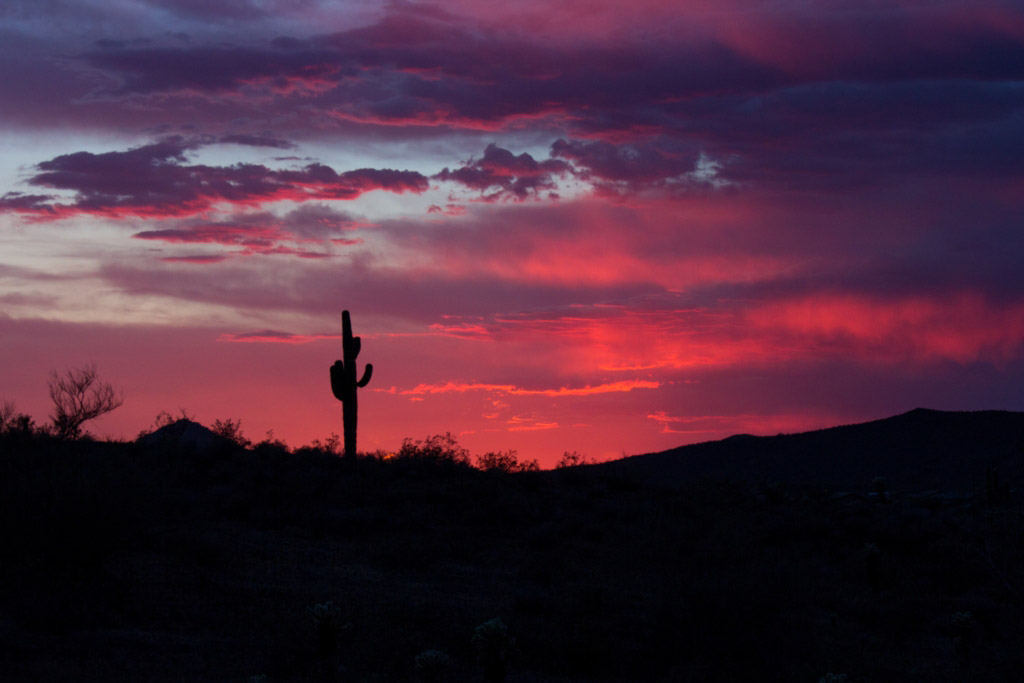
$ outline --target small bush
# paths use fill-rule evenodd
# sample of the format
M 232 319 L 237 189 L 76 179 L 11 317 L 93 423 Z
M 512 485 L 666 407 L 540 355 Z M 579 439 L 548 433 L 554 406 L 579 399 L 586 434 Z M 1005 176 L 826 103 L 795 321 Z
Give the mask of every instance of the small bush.
M 124 402 L 124 392 L 107 382 L 100 382 L 94 363 L 79 369 L 69 369 L 62 374 L 55 371 L 51 372 L 48 389 L 50 398 L 54 405 L 52 423 L 58 437 L 64 439 L 78 439 L 82 434 L 82 425 L 86 422 L 102 416 L 121 406 Z
M 430 649 L 420 653 L 415 658 L 415 672 L 418 679 L 424 683 L 436 683 L 441 680 L 443 673 L 450 667 L 452 662 L 450 657 L 443 651 Z
M 210 428 L 213 433 L 233 443 L 241 448 L 250 448 L 252 445 L 252 441 L 245 437 L 242 431 L 241 424 L 241 420 L 233 420 L 228 418 L 224 420 L 216 419 L 212 427 Z
M 477 456 L 477 468 L 485 471 L 511 473 L 518 472 L 539 471 L 539 464 L 536 460 L 522 461 L 518 459 L 517 452 L 513 450 L 506 451 L 490 452 Z
M 593 464 L 593 461 L 585 456 L 575 451 L 565 451 L 554 468 L 559 469 L 589 464 Z
M 31 416 L 17 412 L 14 401 L 6 400 L 0 403 L 0 437 L 27 438 L 35 435 L 38 431 Z
M 414 441 L 408 438 L 404 439 L 401 447 L 396 455 L 396 459 L 404 459 L 435 462 L 439 463 L 470 464 L 470 456 L 468 450 L 459 445 L 456 438 L 449 432 L 442 435 L 432 435 L 421 441 Z
M 316 603 L 305 610 L 312 620 L 316 639 L 318 656 L 328 657 L 334 654 L 340 634 L 350 625 L 342 625 L 340 610 L 331 601 L 323 603 Z
M 483 665 L 484 673 L 484 681 L 488 683 L 500 683 L 504 681 L 509 661 L 520 652 L 516 647 L 515 638 L 511 636 L 507 626 L 501 618 L 495 618 L 476 626 L 471 642 L 477 653 L 478 661 Z

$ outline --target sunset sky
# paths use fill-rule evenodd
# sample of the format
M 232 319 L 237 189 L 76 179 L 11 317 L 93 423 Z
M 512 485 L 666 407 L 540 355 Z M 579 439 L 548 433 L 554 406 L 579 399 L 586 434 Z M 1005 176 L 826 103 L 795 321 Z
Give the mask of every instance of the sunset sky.
M 556 0 L 397 2 L 358 0 L 3 0 L 0 17 L 0 395 L 43 422 L 49 413 L 48 372 L 95 362 L 102 377 L 125 389 L 125 406 L 90 426 L 98 436 L 134 438 L 160 411 L 187 412 L 208 425 L 218 418 L 241 419 L 245 434 L 259 440 L 269 428 L 294 447 L 341 430 L 341 405 L 331 395 L 327 368 L 340 356 L 340 311 L 348 308 L 374 378 L 360 393 L 360 449 L 394 450 L 405 439 L 450 432 L 472 452 L 512 449 L 549 467 L 567 449 L 600 460 L 746 433 L 792 432 L 883 417 L 915 408 L 1024 410 L 1024 4 L 1017 2 L 914 0 Z

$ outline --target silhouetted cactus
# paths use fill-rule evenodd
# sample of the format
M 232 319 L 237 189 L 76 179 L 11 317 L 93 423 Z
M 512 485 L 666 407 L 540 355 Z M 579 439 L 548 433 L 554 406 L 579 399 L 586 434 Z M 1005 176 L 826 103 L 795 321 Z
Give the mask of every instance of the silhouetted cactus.
M 356 359 L 361 349 L 361 338 L 353 336 L 349 312 L 347 310 L 342 312 L 343 342 L 343 360 L 336 361 L 330 368 L 331 386 L 335 398 L 343 402 L 344 449 L 346 458 L 354 458 L 356 454 L 357 407 L 357 389 L 366 386 L 371 379 L 373 364 L 366 364 L 362 379 L 356 381 Z

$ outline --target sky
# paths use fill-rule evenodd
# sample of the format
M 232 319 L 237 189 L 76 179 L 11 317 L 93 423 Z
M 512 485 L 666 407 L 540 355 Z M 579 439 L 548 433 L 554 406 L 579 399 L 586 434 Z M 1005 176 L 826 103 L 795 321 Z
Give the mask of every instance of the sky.
M 870 420 L 920 408 L 1024 410 L 1024 3 L 969 0 L 519 0 L 515 2 L 320 0 L 4 0 L 0 8 L 0 396 L 45 423 L 48 373 L 95 363 L 100 376 L 125 390 L 125 405 L 89 426 L 100 437 L 133 438 L 163 410 L 200 420 L 235 419 L 257 441 L 269 430 L 294 447 L 341 432 L 341 404 L 331 396 L 328 369 L 340 356 L 340 310 L 348 309 L 374 377 L 360 392 L 359 448 L 393 452 L 404 440 L 449 432 L 474 453 L 511 450 L 550 467 L 567 450 L 598 461 L 744 433 L 777 434 Z

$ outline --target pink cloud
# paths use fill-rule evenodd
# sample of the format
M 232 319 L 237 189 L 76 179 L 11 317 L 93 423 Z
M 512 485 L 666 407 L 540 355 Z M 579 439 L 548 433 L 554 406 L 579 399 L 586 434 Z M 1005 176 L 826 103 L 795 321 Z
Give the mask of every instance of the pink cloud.
M 554 421 L 547 421 L 527 416 L 519 416 L 518 415 L 510 418 L 507 422 L 507 429 L 511 432 L 540 431 L 555 429 L 559 428 L 559 423 Z
M 748 414 L 713 415 L 672 415 L 664 411 L 658 411 L 646 417 L 660 425 L 663 434 L 697 437 L 697 440 L 711 440 L 737 434 L 748 434 L 762 436 L 770 436 L 782 433 L 795 433 L 813 430 L 825 425 L 835 426 L 843 424 L 849 420 L 842 415 L 802 414 L 786 414 L 770 415 Z
M 657 378 L 682 372 L 696 373 L 718 368 L 759 367 L 829 358 L 841 358 L 867 364 L 890 365 L 909 362 L 921 368 L 949 361 L 960 363 L 986 362 L 1001 365 L 1024 357 L 1024 303 L 997 304 L 967 292 L 940 298 L 920 296 L 882 299 L 856 295 L 803 295 L 743 303 L 737 302 L 686 308 L 685 298 L 670 296 L 635 300 L 616 305 L 583 306 L 518 315 L 498 315 L 488 320 L 464 324 L 454 319 L 433 329 L 466 340 L 530 346 L 556 364 L 563 373 L 624 372 L 651 372 Z M 441 385 L 444 391 L 480 389 L 502 390 L 499 385 Z
M 657 381 L 645 380 L 626 380 L 594 386 L 574 387 L 561 387 L 554 389 L 527 389 L 511 385 L 457 382 L 451 381 L 435 385 L 421 384 L 411 389 L 399 390 L 398 394 L 412 396 L 430 394 L 459 393 L 471 391 L 482 391 L 521 396 L 547 396 L 551 397 L 580 396 L 631 391 L 637 389 L 656 389 L 660 385 Z
M 941 297 L 924 296 L 877 298 L 851 294 L 814 294 L 790 300 L 773 302 L 754 308 L 746 316 L 750 323 L 771 337 L 778 334 L 777 343 L 798 348 L 811 353 L 839 354 L 859 357 L 866 361 L 928 363 L 951 361 L 962 363 L 984 361 L 1002 364 L 1019 357 L 1024 349 L 1024 303 L 996 304 L 975 293 L 960 292 Z

